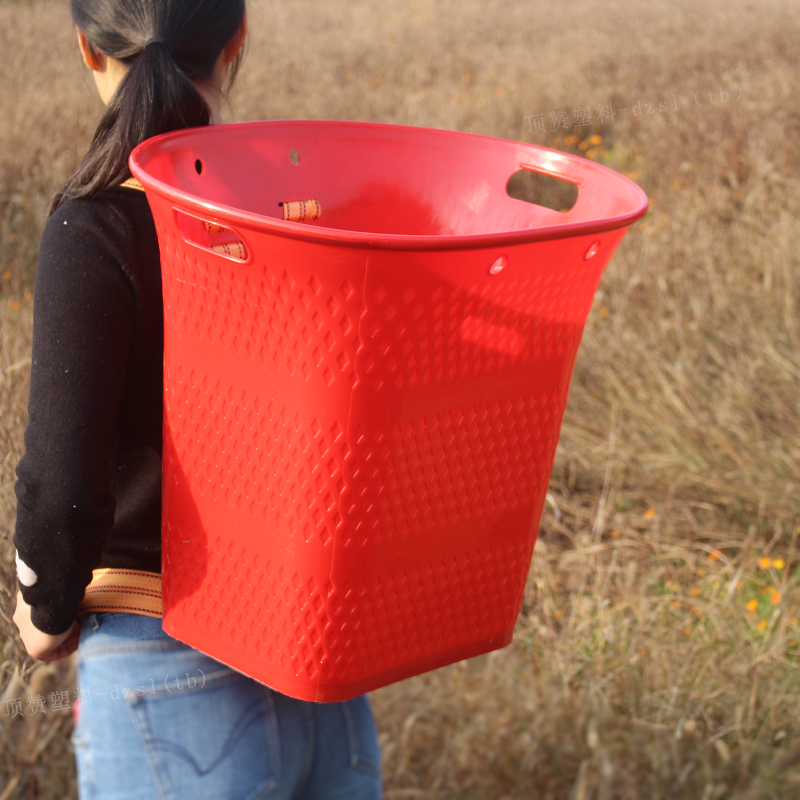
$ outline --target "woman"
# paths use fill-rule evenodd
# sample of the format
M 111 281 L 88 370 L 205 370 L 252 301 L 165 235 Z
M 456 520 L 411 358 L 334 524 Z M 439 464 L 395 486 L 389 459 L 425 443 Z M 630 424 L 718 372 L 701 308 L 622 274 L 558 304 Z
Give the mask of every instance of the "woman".
M 16 547 L 20 588 L 14 620 L 29 654 L 50 661 L 78 651 L 80 711 L 74 737 L 81 798 L 346 798 L 380 798 L 379 752 L 374 722 L 366 697 L 322 706 L 285 697 L 169 637 L 160 626 L 160 538 L 162 375 L 163 332 L 158 244 L 146 197 L 128 170 L 129 152 L 144 139 L 173 130 L 219 122 L 223 83 L 235 75 L 246 34 L 245 0 L 72 0 L 72 11 L 82 55 L 107 106 L 87 155 L 53 200 L 40 251 L 35 300 L 33 359 L 26 452 L 18 467 Z

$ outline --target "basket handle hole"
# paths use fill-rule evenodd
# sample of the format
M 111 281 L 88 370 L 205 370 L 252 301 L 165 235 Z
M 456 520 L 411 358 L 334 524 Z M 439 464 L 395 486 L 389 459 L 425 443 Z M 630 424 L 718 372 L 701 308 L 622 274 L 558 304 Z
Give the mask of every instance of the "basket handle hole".
M 289 157 L 292 164 L 296 166 L 299 165 L 300 157 L 296 149 L 291 149 L 289 155 Z
M 506 186 L 506 190 L 509 196 L 515 199 L 565 213 L 574 207 L 578 198 L 578 187 L 569 181 L 556 178 L 550 175 L 540 173 L 527 169 L 521 169 L 513 174 L 509 179 Z
M 248 258 L 248 250 L 240 234 L 221 222 L 205 220 L 175 209 L 175 216 L 178 229 L 186 242 L 200 248 L 237 262 L 246 262 Z
M 202 175 L 204 171 L 204 165 L 201 159 L 197 158 L 194 165 L 196 171 L 198 175 Z

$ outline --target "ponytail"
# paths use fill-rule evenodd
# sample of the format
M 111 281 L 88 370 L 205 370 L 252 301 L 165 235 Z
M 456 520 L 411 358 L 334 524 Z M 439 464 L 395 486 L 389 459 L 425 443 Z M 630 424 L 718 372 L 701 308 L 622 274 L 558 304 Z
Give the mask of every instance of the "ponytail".
M 128 68 L 99 123 L 90 147 L 72 176 L 51 201 L 49 215 L 69 198 L 90 197 L 131 177 L 128 161 L 131 151 L 140 143 L 153 136 L 175 130 L 208 125 L 212 113 L 194 81 L 211 79 L 219 55 L 238 29 L 244 15 L 244 0 L 83 0 L 72 0 L 73 19 L 94 49 L 119 60 Z M 158 23 L 162 23 L 164 32 L 157 34 Z M 150 28 L 143 36 L 139 26 Z

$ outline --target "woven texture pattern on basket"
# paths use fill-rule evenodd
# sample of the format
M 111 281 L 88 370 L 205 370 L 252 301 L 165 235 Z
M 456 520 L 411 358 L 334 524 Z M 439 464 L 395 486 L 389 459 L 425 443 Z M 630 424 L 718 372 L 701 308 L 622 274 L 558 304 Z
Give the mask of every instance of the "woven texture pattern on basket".
M 460 269 L 428 269 L 423 256 L 384 255 L 380 265 L 360 252 L 342 253 L 319 244 L 318 259 L 309 256 L 310 244 L 252 233 L 247 245 L 258 255 L 249 265 L 235 264 L 187 244 L 167 226 L 160 225 L 165 310 L 164 569 L 165 626 L 171 633 L 280 690 L 314 700 L 346 696 L 484 643 L 507 641 L 519 610 L 583 324 L 605 263 L 585 264 L 586 243 L 575 240 L 572 259 L 561 251 L 558 271 L 548 242 L 520 246 L 509 257 L 527 259 L 525 277 L 499 281 L 488 277 L 489 254 L 469 254 Z

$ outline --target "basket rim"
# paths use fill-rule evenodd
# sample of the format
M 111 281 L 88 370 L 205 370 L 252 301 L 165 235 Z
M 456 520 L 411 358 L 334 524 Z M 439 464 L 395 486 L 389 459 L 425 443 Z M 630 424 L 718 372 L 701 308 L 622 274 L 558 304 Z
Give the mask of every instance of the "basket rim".
M 383 123 L 337 120 L 265 120 L 226 123 L 214 129 L 273 128 L 284 127 L 288 124 L 300 127 L 334 127 L 364 131 L 370 129 L 413 136 L 420 132 L 437 136 L 513 144 L 522 148 L 555 153 L 562 159 L 573 160 L 587 169 L 606 175 L 617 183 L 622 182 L 638 196 L 638 203 L 628 212 L 599 220 L 580 221 L 530 228 L 474 234 L 385 234 L 327 227 L 282 220 L 253 213 L 237 207 L 209 200 L 177 188 L 150 175 L 143 163 L 161 144 L 195 136 L 200 132 L 209 133 L 209 127 L 183 129 L 153 137 L 138 145 L 131 153 L 129 163 L 131 171 L 146 190 L 164 198 L 185 209 L 216 217 L 250 230 L 325 244 L 374 249 L 409 250 L 447 250 L 470 249 L 519 244 L 597 234 L 626 228 L 644 216 L 649 204 L 647 196 L 637 184 L 622 174 L 602 165 L 578 156 L 538 145 L 483 135 L 443 129 Z

